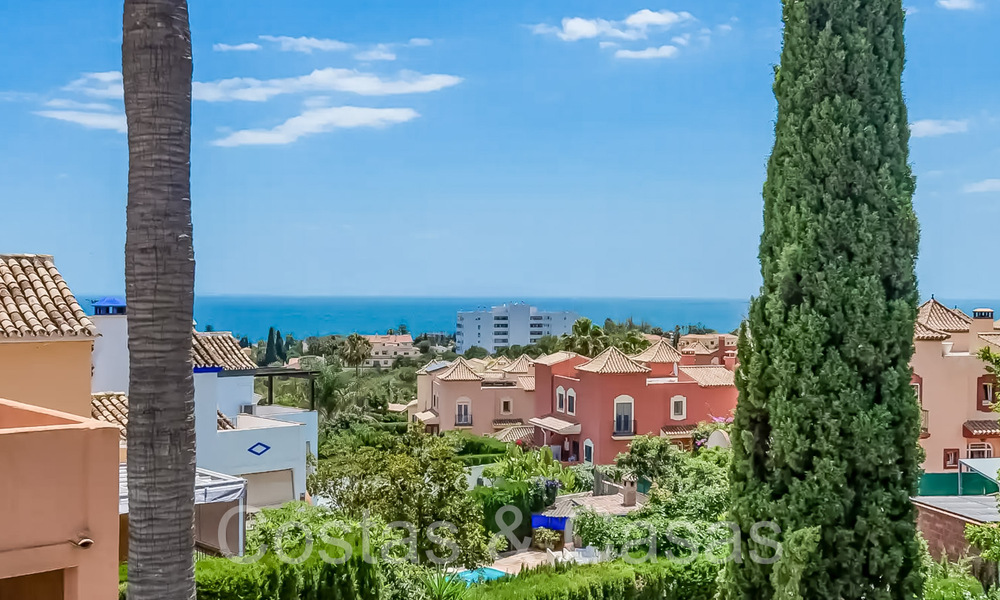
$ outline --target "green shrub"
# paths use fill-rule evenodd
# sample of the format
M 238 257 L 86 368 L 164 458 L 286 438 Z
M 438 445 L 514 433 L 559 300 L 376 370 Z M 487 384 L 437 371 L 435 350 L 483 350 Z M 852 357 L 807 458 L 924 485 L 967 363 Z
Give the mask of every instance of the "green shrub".
M 619 561 L 594 565 L 545 567 L 524 573 L 513 579 L 477 585 L 470 588 L 469 600 L 587 600 L 608 599 L 651 600 L 710 600 L 715 596 L 718 565 L 700 559 L 685 565 L 662 560 L 657 562 L 632 565 Z
M 981 598 L 984 593 L 981 583 L 970 575 L 955 575 L 945 578 L 932 577 L 925 582 L 924 592 L 924 600 L 967 600 Z
M 449 439 L 453 440 L 458 448 L 457 452 L 460 456 L 471 455 L 500 454 L 501 456 L 507 452 L 507 444 L 494 438 L 476 435 L 463 431 L 451 431 L 446 433 Z
M 504 454 L 491 453 L 489 454 L 478 454 L 460 455 L 458 458 L 466 467 L 491 464 L 498 462 L 504 458 Z

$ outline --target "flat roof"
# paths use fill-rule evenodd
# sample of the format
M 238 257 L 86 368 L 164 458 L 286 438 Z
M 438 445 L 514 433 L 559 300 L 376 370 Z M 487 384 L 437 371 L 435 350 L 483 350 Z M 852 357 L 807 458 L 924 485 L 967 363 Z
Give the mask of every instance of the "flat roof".
M 964 519 L 981 523 L 989 523 L 1000 522 L 1000 511 L 997 506 L 997 497 L 993 495 L 983 496 L 922 496 L 911 498 L 916 505 L 922 505 L 955 515 Z
M 247 482 L 245 479 L 198 468 L 196 472 L 195 491 L 195 504 L 209 504 L 223 502 L 229 502 L 245 498 Z M 127 463 L 119 463 L 119 514 L 128 514 L 128 486 Z

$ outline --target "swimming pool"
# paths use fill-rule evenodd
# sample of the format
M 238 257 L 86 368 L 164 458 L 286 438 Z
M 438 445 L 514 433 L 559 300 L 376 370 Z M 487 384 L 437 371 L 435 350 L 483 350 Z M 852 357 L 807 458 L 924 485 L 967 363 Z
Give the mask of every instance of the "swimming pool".
M 505 572 L 489 567 L 484 567 L 478 569 L 459 572 L 458 576 L 463 580 L 470 584 L 499 579 L 507 575 Z

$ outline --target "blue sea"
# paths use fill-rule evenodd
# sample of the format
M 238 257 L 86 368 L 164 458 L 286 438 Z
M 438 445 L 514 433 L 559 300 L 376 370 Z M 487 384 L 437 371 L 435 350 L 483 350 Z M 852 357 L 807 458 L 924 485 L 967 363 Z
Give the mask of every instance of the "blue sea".
M 519 297 L 515 298 L 343 297 L 265 297 L 243 296 L 198 296 L 195 302 L 195 319 L 200 330 L 209 326 L 220 331 L 232 331 L 237 337 L 245 335 L 254 340 L 265 338 L 270 326 L 299 338 L 316 335 L 360 333 L 383 333 L 404 323 L 412 333 L 433 332 L 454 333 L 457 312 L 502 304 L 506 302 L 522 301 L 546 310 L 571 310 L 600 324 L 607 318 L 622 321 L 629 318 L 671 331 L 675 325 L 701 324 L 725 333 L 736 329 L 747 312 L 749 300 L 710 299 L 546 298 Z M 1000 302 L 987 300 L 941 300 L 949 306 L 958 306 L 968 313 L 980 305 L 1000 309 Z M 92 314 L 88 303 L 102 295 L 80 296 L 87 314 Z

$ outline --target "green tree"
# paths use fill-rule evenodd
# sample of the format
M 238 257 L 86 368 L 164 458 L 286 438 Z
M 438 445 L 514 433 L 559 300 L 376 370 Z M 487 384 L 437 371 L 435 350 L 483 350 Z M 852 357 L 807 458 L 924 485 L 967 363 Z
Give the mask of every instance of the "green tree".
M 125 0 L 123 14 L 122 68 L 129 162 L 126 218 L 125 275 L 128 309 L 130 403 L 127 443 L 128 456 L 129 542 L 128 550 L 129 598 L 136 600 L 191 600 L 195 599 L 193 518 L 194 512 L 195 452 L 193 363 L 191 354 L 195 265 L 192 238 L 190 171 L 192 49 L 187 2 L 183 0 Z M 98 540 L 98 544 L 115 544 L 114 540 Z
M 426 553 L 429 549 L 444 560 L 450 555 L 444 545 L 435 541 L 433 535 L 455 542 L 460 554 L 452 562 L 470 567 L 482 564 L 489 556 L 489 538 L 483 525 L 483 508 L 467 491 L 467 477 L 462 463 L 458 460 L 454 442 L 444 437 L 428 435 L 412 427 L 405 435 L 394 438 L 389 448 L 359 447 L 355 452 L 344 452 L 320 463 L 319 470 L 312 480 L 315 492 L 352 516 L 359 519 L 367 513 L 386 522 L 405 522 L 413 524 L 417 529 L 418 558 L 425 563 L 430 561 Z M 450 532 L 444 528 L 432 530 L 431 525 L 442 521 L 453 524 L 456 531 Z
M 615 335 L 609 336 L 609 344 L 617 347 L 627 354 L 636 354 L 649 347 L 651 343 L 638 329 L 629 329 Z
M 276 357 L 281 363 L 285 363 L 287 360 L 287 354 L 285 345 L 285 341 L 280 331 L 281 330 L 275 330 L 274 337 L 274 348 Z
M 671 345 L 676 348 L 678 347 L 681 335 L 681 329 L 679 325 L 675 325 L 671 338 Z
M 464 353 L 464 357 L 469 359 L 476 358 L 484 358 L 489 355 L 488 351 L 484 348 L 477 346 L 472 346 Z
M 560 350 L 560 341 L 558 337 L 551 335 L 546 335 L 539 338 L 535 344 L 541 354 L 551 354 Z
M 573 325 L 570 334 L 563 336 L 560 343 L 563 349 L 585 356 L 594 357 L 608 346 L 608 339 L 603 330 L 589 319 L 580 317 Z
M 801 573 L 799 590 L 803 599 L 908 599 L 921 597 L 920 554 L 911 499 L 917 492 L 922 453 L 918 445 L 920 411 L 910 384 L 917 292 L 914 268 L 919 230 L 912 205 L 914 183 L 908 163 L 908 120 L 900 83 L 904 64 L 903 9 L 901 0 L 784 0 L 784 46 L 773 86 L 778 106 L 774 145 L 764 189 L 764 227 L 759 249 L 763 282 L 740 337 L 737 382 L 740 395 L 734 423 L 731 514 L 742 530 L 744 561 L 727 563 L 726 598 L 773 600 L 772 566 L 744 558 L 752 551 L 762 557 L 774 556 L 774 550 L 751 540 L 749 531 L 756 522 L 772 521 L 787 533 L 819 527 L 819 538 L 812 558 Z
M 341 346 L 338 353 L 340 358 L 347 366 L 354 367 L 356 372 L 356 376 L 360 376 L 360 366 L 371 356 L 372 346 L 368 339 L 356 333 L 349 336 Z
M 264 357 L 260 364 L 264 366 L 270 365 L 278 361 L 278 357 L 276 352 L 275 337 L 275 331 L 273 327 L 270 327 L 268 333 Z
M 251 344 L 247 336 L 246 337 L 245 335 L 240 338 L 239 343 L 240 347 L 243 348 L 250 348 Z

